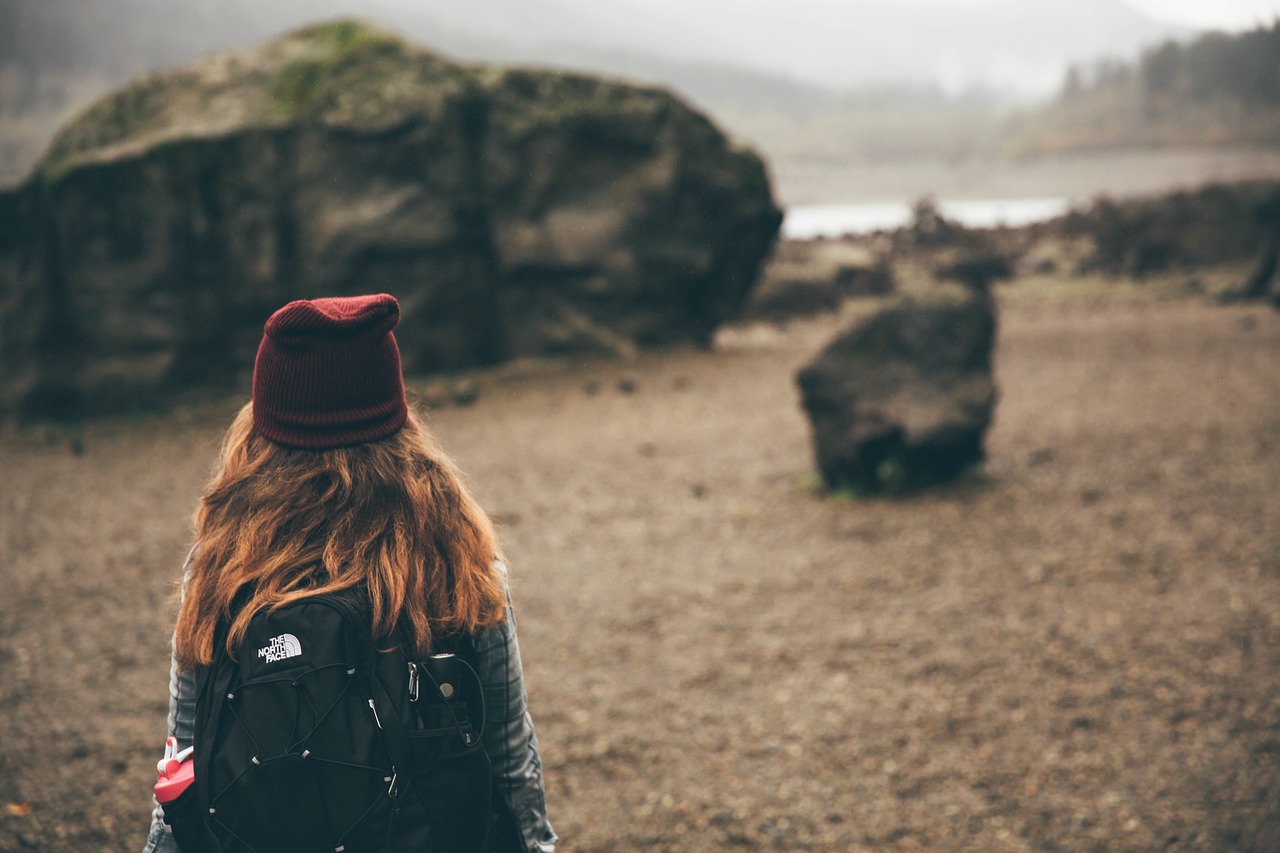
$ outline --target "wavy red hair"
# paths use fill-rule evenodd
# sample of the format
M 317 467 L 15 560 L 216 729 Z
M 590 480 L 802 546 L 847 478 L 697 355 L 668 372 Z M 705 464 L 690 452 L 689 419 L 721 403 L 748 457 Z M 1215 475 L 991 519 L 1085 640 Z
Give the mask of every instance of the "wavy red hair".
M 400 620 L 410 629 L 418 654 L 427 655 L 439 631 L 473 631 L 500 623 L 505 617 L 504 584 L 494 561 L 500 559 L 492 523 L 464 486 L 455 467 L 412 412 L 404 428 L 384 440 L 350 447 L 315 451 L 287 448 L 259 436 L 252 426 L 252 404 L 244 406 L 225 435 L 219 467 L 195 514 L 196 544 L 175 631 L 175 651 L 181 667 L 211 664 L 217 624 L 229 620 L 226 648 L 234 657 L 253 614 L 306 597 L 363 587 L 372 608 L 374 638 L 390 637 Z

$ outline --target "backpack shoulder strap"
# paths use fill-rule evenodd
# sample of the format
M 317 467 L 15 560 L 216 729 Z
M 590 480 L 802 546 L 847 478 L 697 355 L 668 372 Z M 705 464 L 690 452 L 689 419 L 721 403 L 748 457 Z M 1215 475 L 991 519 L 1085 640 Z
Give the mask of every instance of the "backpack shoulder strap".
M 238 669 L 231 662 L 226 651 L 226 644 L 230 626 L 221 620 L 215 630 L 213 645 L 213 658 L 209 666 L 198 667 L 196 681 L 197 685 L 195 711 L 196 735 L 193 743 L 194 779 L 193 783 L 200 816 L 200 826 L 205 827 L 212 795 L 209 785 L 209 770 L 214 744 L 214 735 L 218 730 L 222 710 L 226 703 L 223 699 L 231 690 L 231 682 Z

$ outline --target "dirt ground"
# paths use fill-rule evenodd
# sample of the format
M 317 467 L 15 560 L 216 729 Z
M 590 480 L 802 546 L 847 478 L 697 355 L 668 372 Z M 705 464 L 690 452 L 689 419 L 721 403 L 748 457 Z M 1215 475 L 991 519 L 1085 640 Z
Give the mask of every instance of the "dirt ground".
M 982 474 L 912 500 L 862 500 L 819 494 L 793 373 L 840 324 L 836 318 L 726 331 L 715 350 L 652 354 L 632 363 L 519 365 L 478 377 L 478 403 L 434 410 L 429 421 L 499 523 L 512 571 L 531 703 L 543 749 L 551 816 L 566 851 L 704 850 L 1263 851 L 1280 847 L 1280 312 L 1117 290 L 1018 283 L 1003 289 L 996 377 L 1002 392 Z M 128 851 L 143 845 L 151 780 L 164 732 L 171 596 L 188 540 L 190 514 L 235 404 L 229 401 L 133 420 L 9 431 L 0 449 L 0 850 Z

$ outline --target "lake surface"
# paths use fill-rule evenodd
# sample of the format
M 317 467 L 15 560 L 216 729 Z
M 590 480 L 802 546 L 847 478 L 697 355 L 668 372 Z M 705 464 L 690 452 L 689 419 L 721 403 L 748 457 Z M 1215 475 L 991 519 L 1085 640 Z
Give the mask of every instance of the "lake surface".
M 866 234 L 882 229 L 893 229 L 909 224 L 912 219 L 912 204 L 887 202 L 883 203 L 805 205 L 792 206 L 786 209 L 782 226 L 782 235 L 788 239 L 802 240 L 851 234 Z M 942 200 L 937 203 L 943 217 L 972 228 L 1017 227 L 1051 219 L 1070 211 L 1072 200 L 1065 197 L 1037 198 Z

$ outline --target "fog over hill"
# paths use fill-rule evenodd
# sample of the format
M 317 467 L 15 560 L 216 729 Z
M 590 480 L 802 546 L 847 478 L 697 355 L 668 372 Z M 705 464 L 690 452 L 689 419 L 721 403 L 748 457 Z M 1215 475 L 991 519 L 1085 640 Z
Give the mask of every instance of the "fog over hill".
M 0 64 L 42 74 L 70 70 L 103 72 L 115 81 L 141 71 L 186 62 L 204 53 L 243 45 L 308 21 L 352 13 L 393 26 L 415 40 L 463 59 L 554 64 L 652 80 L 682 89 L 707 90 L 707 77 L 716 77 L 721 94 L 741 99 L 772 77 L 774 86 L 837 90 L 888 82 L 940 87 L 949 93 L 974 88 L 1031 96 L 1050 94 L 1061 81 L 1067 63 L 1108 55 L 1133 57 L 1140 48 L 1166 37 L 1187 33 L 1149 19 L 1119 0 L 1004 0 L 978 7 L 871 0 L 702 0 L 677 7 L 656 8 L 635 0 L 470 0 L 466 4 L 429 0 L 280 0 L 269 4 L 236 0 L 7 0 L 0 7 Z
M 1146 45 L 1179 32 L 1144 17 L 1119 0 L 1024 2 L 1005 0 L 988 6 L 964 8 L 951 5 L 864 0 L 843 3 L 826 0 L 702 0 L 679 9 L 678 28 L 709 35 L 696 52 L 689 54 L 672 41 L 662 45 L 664 55 L 688 59 L 697 58 L 786 76 L 807 83 L 840 89 L 887 83 L 938 84 L 951 93 L 970 88 L 1014 91 L 1022 95 L 1046 95 L 1058 87 L 1066 63 L 1108 55 L 1130 56 Z M 584 7 L 587 0 L 563 0 Z
M 305 24 L 345 16 L 357 16 L 397 31 L 419 45 L 462 61 L 557 66 L 668 87 L 709 113 L 729 134 L 760 149 L 783 175 L 786 161 L 841 164 L 927 158 L 953 163 L 980 157 L 1027 153 L 1008 143 L 1004 117 L 1036 109 L 1058 92 L 1072 63 L 1088 68 L 1104 56 L 1133 63 L 1142 51 L 1167 38 L 1189 39 L 1194 32 L 1154 21 L 1123 0 L 632 0 L 272 0 L 0 0 L 0 187 L 27 177 L 56 129 L 102 94 L 143 72 L 184 65 L 213 52 L 242 48 Z

